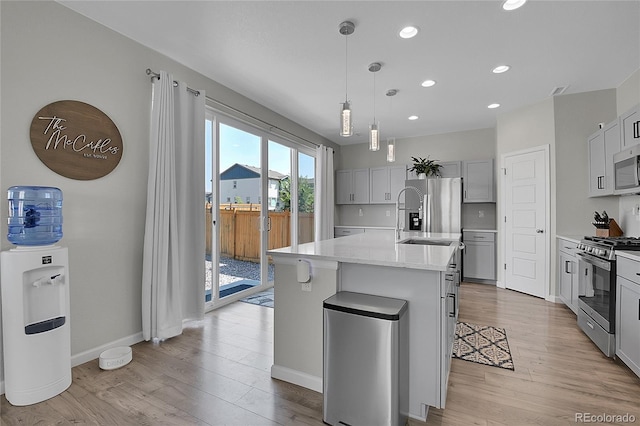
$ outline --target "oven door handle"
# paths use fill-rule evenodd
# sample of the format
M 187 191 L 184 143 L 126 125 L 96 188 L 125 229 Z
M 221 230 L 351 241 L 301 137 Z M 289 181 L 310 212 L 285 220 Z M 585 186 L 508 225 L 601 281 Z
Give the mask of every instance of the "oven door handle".
M 579 252 L 575 254 L 580 257 L 582 261 L 583 261 L 588 264 L 590 264 L 607 271 L 611 271 L 611 262 L 609 261 L 598 259 L 584 253 Z

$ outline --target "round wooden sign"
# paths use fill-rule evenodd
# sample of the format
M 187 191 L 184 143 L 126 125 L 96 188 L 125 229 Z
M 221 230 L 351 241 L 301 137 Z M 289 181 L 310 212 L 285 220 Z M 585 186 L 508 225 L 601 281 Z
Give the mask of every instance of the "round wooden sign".
M 47 105 L 37 112 L 32 121 L 30 131 L 31 144 L 36 154 L 43 163 L 54 172 L 69 178 L 79 180 L 88 180 L 100 178 L 110 173 L 118 164 L 122 156 L 123 148 L 122 138 L 118 129 L 111 119 L 101 111 L 91 105 L 79 101 L 62 100 Z

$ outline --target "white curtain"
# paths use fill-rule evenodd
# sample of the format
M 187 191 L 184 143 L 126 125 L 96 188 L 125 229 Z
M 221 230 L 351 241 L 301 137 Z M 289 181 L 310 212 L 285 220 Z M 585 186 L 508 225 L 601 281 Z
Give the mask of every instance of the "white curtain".
M 316 187 L 315 228 L 315 241 L 326 240 L 334 237 L 334 213 L 335 209 L 334 198 L 334 180 L 333 149 L 320 144 L 316 151 L 316 168 L 315 177 Z
M 205 199 L 204 164 L 205 96 L 203 91 L 197 96 L 187 91 L 187 85 L 180 81 L 175 88 L 172 74 L 160 70 L 160 78 L 153 82 L 148 188 L 143 260 L 142 309 L 143 339 L 147 340 L 154 339 L 165 339 L 181 334 L 183 319 L 202 319 L 204 312 Z

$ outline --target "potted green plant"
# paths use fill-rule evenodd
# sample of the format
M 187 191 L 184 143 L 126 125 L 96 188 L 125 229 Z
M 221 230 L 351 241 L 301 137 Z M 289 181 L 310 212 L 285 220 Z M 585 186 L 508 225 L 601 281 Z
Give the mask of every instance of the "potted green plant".
M 408 171 L 415 171 L 419 179 L 424 179 L 430 176 L 440 176 L 440 171 L 441 165 L 437 163 L 437 160 L 430 160 L 428 155 L 426 158 L 418 157 L 411 157 L 413 165 Z

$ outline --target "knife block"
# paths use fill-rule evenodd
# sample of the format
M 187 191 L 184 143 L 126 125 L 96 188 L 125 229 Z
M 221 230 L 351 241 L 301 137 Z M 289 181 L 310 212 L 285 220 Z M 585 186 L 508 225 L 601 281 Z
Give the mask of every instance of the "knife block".
M 609 229 L 596 229 L 596 237 L 615 237 L 622 236 L 623 232 L 615 220 L 616 219 L 610 219 L 609 224 Z

